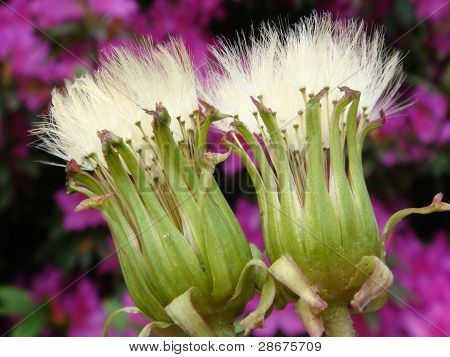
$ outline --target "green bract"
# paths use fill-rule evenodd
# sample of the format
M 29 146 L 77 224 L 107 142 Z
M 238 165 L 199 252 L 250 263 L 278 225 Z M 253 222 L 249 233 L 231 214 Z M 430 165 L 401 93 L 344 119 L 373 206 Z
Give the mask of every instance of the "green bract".
M 284 301 L 297 301 L 296 310 L 310 335 L 320 336 L 325 329 L 328 335 L 352 335 L 352 329 L 348 313 L 349 307 L 356 312 L 371 311 L 382 306 L 386 300 L 394 277 L 384 263 L 385 249 L 384 244 L 388 233 L 399 220 L 410 213 L 427 213 L 449 209 L 449 205 L 441 202 L 442 197 L 438 195 L 429 207 L 400 211 L 390 219 L 381 240 L 376 220 L 364 179 L 361 156 L 363 143 L 368 132 L 381 126 L 385 120 L 383 112 L 379 120 L 371 121 L 358 109 L 360 93 L 344 87 L 342 99 L 335 103 L 329 118 L 322 118 L 321 102 L 328 94 L 328 87 L 307 99 L 305 114 L 300 112 L 300 120 L 305 120 L 306 134 L 306 145 L 292 145 L 288 136 L 279 126 L 275 113 L 263 105 L 262 100 L 252 99 L 257 109 L 256 120 L 261 119 L 260 128 L 260 142 L 239 119 L 232 124 L 251 149 L 257 162 L 256 167 L 239 142 L 239 138 L 234 135 L 234 142 L 225 141 L 242 159 L 254 184 L 261 213 L 264 242 L 271 265 L 269 271 L 279 284 L 277 304 L 282 306 Z M 329 124 L 329 149 L 324 146 L 321 126 L 327 120 Z
M 149 137 L 142 129 L 145 147 L 134 148 L 132 140 L 127 142 L 107 130 L 98 133 L 102 146 L 105 165 L 94 154 L 86 159 L 95 170 L 92 175 L 84 171 L 72 160 L 67 167 L 68 190 L 80 192 L 89 197 L 79 205 L 78 209 L 94 208 L 101 212 L 108 224 L 113 236 L 124 277 L 130 293 L 138 309 L 153 321 L 142 331 L 143 336 L 151 333 L 198 336 L 234 335 L 234 320 L 243 310 L 246 303 L 254 294 L 257 272 L 260 267 L 266 269 L 262 261 L 253 258 L 251 249 L 233 213 L 213 178 L 214 166 L 225 159 L 228 155 L 205 152 L 206 134 L 211 122 L 220 118 L 208 106 L 205 115 L 200 112 L 192 113 L 193 130 L 186 130 L 183 122 L 179 122 L 184 136 L 179 144 L 175 141 L 169 128 L 171 119 L 166 109 L 159 103 L 154 111 L 147 111 L 153 118 L 153 136 Z M 122 312 L 136 312 L 135 308 L 123 308 Z M 266 273 L 263 269 L 261 279 L 265 279 Z

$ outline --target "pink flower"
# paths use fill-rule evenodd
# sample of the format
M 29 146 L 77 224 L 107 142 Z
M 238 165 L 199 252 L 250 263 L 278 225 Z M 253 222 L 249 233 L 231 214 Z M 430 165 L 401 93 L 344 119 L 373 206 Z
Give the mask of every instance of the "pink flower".
M 38 304 L 43 303 L 48 301 L 50 322 L 55 326 L 59 327 L 67 325 L 67 336 L 101 336 L 103 331 L 103 327 L 105 320 L 105 314 L 97 290 L 91 281 L 86 278 L 82 278 L 72 286 L 70 282 L 64 281 L 62 273 L 59 269 L 48 266 L 33 278 L 30 290 L 33 297 Z M 51 330 L 49 327 L 44 334 L 51 334 Z
M 386 148 L 382 161 L 386 166 L 391 167 L 402 162 L 417 162 L 432 158 L 436 153 L 436 147 L 447 144 L 450 140 L 450 121 L 447 113 L 448 109 L 446 98 L 439 93 L 430 90 L 423 86 L 419 86 L 412 91 L 411 96 L 413 103 L 399 116 L 395 118 L 389 118 L 384 126 L 374 133 L 374 137 L 378 142 L 379 145 L 384 144 Z
M 391 298 L 387 305 L 378 312 L 378 320 L 371 324 L 369 319 L 362 317 L 355 317 L 357 330 L 360 335 L 383 336 L 441 336 L 450 334 L 450 321 L 448 314 L 450 307 L 450 248 L 447 235 L 442 232 L 437 234 L 430 245 L 426 246 L 416 238 L 410 230 L 395 241 L 392 253 L 395 257 L 393 270 L 395 279 L 401 288 L 394 290 L 396 295 L 402 300 Z
M 76 286 L 76 287 L 62 297 L 62 305 L 67 315 L 69 326 L 67 333 L 68 336 L 77 337 L 102 336 L 105 319 L 105 313 L 95 287 L 88 279 L 82 279 Z
M 129 321 L 136 325 L 143 327 L 147 324 L 149 323 L 149 319 L 144 316 L 140 314 L 129 314 L 128 317 Z M 122 300 L 123 306 L 135 306 L 135 304 L 131 296 L 128 292 L 125 292 L 122 296 Z
M 33 20 L 41 27 L 46 28 L 66 23 L 70 21 L 77 21 L 82 17 L 83 13 L 82 7 L 80 6 L 79 2 L 71 0 L 32 0 L 28 2 L 28 8 L 34 19 Z
M 205 30 L 206 26 L 215 18 L 222 18 L 224 14 L 221 6 L 222 0 L 208 0 L 204 1 L 192 0 L 179 1 L 175 2 L 166 0 L 156 0 L 153 4 L 148 13 L 149 20 L 152 24 L 151 30 L 151 34 L 155 40 L 160 41 L 166 40 L 170 36 L 180 36 L 186 44 L 192 55 L 194 64 L 201 66 L 204 62 L 208 43 L 210 39 Z
M 92 210 L 87 210 L 75 213 L 74 208 L 84 199 L 83 195 L 77 193 L 70 195 L 67 194 L 64 189 L 56 191 L 54 198 L 63 213 L 63 226 L 66 231 L 79 231 L 105 224 L 105 222 L 99 212 Z
M 410 107 L 409 107 L 406 114 L 410 121 L 413 131 L 419 142 L 423 144 L 436 143 L 446 143 L 450 138 L 442 136 L 444 126 L 450 126 L 450 121 L 447 117 L 447 101 L 445 97 L 439 93 L 433 92 L 424 87 L 418 87 L 413 92 L 412 97 L 416 102 Z
M 297 336 L 305 332 L 304 328 L 296 314 L 294 304 L 289 304 L 282 310 L 278 310 L 274 309 L 268 318 L 265 319 L 263 328 L 258 328 L 253 331 L 253 336 L 276 336 L 278 332 L 286 336 Z M 247 305 L 245 315 L 253 311 L 257 308 L 259 297 L 254 297 Z
M 100 265 L 97 268 L 98 273 L 101 274 L 105 274 L 117 272 L 120 272 L 120 265 L 119 260 L 116 253 L 116 250 L 113 239 L 111 236 L 107 238 L 107 243 L 109 248 L 106 252 L 104 257 L 101 261 Z
M 88 5 L 92 10 L 95 14 L 109 18 L 115 18 L 120 19 L 126 21 L 132 21 L 132 16 L 136 13 L 138 9 L 138 5 L 135 1 L 131 0 L 88 0 Z
M 421 19 L 428 19 L 432 22 L 438 22 L 442 20 L 446 21 L 445 20 L 448 13 L 448 0 L 410 0 L 415 6 L 415 12 L 417 17 Z
M 208 133 L 208 146 L 211 151 L 220 153 L 224 153 L 229 150 L 221 142 L 221 141 L 225 133 L 215 128 L 211 128 Z M 236 174 L 241 171 L 244 167 L 243 163 L 237 155 L 233 151 L 228 159 L 221 163 L 220 166 L 225 174 L 231 176 Z M 228 139 L 232 142 L 232 137 Z
M 253 202 L 245 198 L 239 198 L 236 203 L 234 209 L 235 214 L 246 236 L 249 241 L 257 246 L 260 250 L 264 250 L 263 239 L 260 222 L 260 213 L 259 208 L 256 202 Z

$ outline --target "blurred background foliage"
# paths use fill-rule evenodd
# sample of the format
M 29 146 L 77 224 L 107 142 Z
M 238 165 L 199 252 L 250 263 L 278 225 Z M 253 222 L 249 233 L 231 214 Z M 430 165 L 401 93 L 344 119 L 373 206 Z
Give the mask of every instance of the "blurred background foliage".
M 412 98 L 412 104 L 371 137 L 366 146 L 364 162 L 367 181 L 380 223 L 384 223 L 389 214 L 400 208 L 426 205 L 437 191 L 450 197 L 450 122 L 448 112 L 448 96 L 450 88 L 450 7 L 446 0 L 341 0 L 329 1 L 307 0 L 46 0 L 1 0 L 0 5 L 0 334 L 19 336 L 100 336 L 107 313 L 132 302 L 125 289 L 108 231 L 101 217 L 95 212 L 74 213 L 73 209 L 82 197 L 66 195 L 64 189 L 65 175 L 62 167 L 41 164 L 54 159 L 34 148 L 28 131 L 47 111 L 52 87 L 62 86 L 63 81 L 96 68 L 99 53 L 111 44 L 122 45 L 142 35 L 151 35 L 155 41 L 164 41 L 170 36 L 182 37 L 191 51 L 196 66 L 201 67 L 207 58 L 207 46 L 214 43 L 217 35 L 233 40 L 241 29 L 247 35 L 263 21 L 294 22 L 313 11 L 329 11 L 339 18 L 362 17 L 370 27 L 384 25 L 386 32 L 386 43 L 402 51 L 407 78 L 402 90 L 403 98 Z M 354 318 L 358 334 L 373 336 L 439 336 L 450 333 L 450 247 L 449 243 L 450 221 L 448 214 L 410 217 L 394 234 L 388 261 L 394 271 L 396 282 L 392 292 L 403 301 L 393 298 L 380 313 Z M 261 246 L 259 215 L 250 186 L 247 191 L 228 192 L 228 197 L 249 239 Z M 264 329 L 254 331 L 256 335 L 299 335 L 304 333 L 290 305 L 285 311 L 272 313 Z M 238 187 L 234 183 L 247 180 L 239 162 L 232 158 L 223 164 L 217 174 L 223 187 Z M 122 317 L 115 322 L 113 335 L 132 336 L 145 321 L 139 317 Z

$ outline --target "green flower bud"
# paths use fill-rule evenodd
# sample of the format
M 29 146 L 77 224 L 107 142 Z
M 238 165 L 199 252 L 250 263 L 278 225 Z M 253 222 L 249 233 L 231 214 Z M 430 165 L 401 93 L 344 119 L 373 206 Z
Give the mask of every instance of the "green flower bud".
M 281 285 L 278 293 L 284 299 L 297 301 L 296 310 L 310 335 L 321 335 L 326 328 L 328 335 L 353 333 L 348 316 L 349 307 L 356 312 L 372 311 L 379 308 L 385 303 L 389 288 L 394 278 L 384 263 L 386 238 L 393 226 L 402 218 L 411 213 L 427 213 L 450 210 L 450 205 L 442 202 L 442 195 L 437 195 L 431 205 L 423 208 L 403 210 L 395 214 L 389 221 L 381 238 L 363 175 L 361 149 L 366 134 L 384 121 L 384 117 L 377 121 L 366 123 L 366 119 L 358 114 L 360 93 L 343 87 L 344 96 L 336 102 L 329 118 L 322 118 L 321 101 L 327 95 L 328 87 L 310 98 L 305 110 L 306 145 L 301 152 L 296 149 L 287 135 L 280 130 L 275 113 L 260 102 L 252 98 L 267 132 L 261 136 L 268 153 L 266 158 L 263 148 L 243 122 L 236 121 L 232 124 L 253 151 L 258 167 L 254 166 L 248 155 L 238 144 L 239 140 L 235 136 L 235 143 L 226 142 L 243 160 L 254 183 L 261 212 L 264 241 L 271 264 L 269 272 Z M 323 122 L 329 122 L 329 149 L 323 145 Z
M 112 320 L 119 312 L 132 313 L 141 312 L 153 321 L 142 330 L 141 335 L 155 334 L 201 336 L 235 335 L 234 321 L 243 311 L 247 302 L 267 279 L 267 268 L 250 247 L 237 220 L 213 177 L 215 165 L 226 159 L 227 155 L 206 152 L 206 136 L 211 123 L 224 117 L 213 107 L 202 101 L 203 111 L 199 107 L 197 92 L 198 83 L 187 52 L 181 42 L 173 40 L 165 44 L 154 45 L 149 41 L 138 43 L 135 48 L 113 48 L 111 56 L 104 60 L 100 69 L 96 72 L 66 83 L 65 90 L 53 92 L 49 119 L 38 126 L 34 132 L 40 136 L 42 148 L 67 161 L 67 191 L 81 193 L 87 197 L 76 209 L 80 210 L 90 208 L 99 210 L 107 222 L 113 237 L 125 281 L 136 307 L 125 307 L 112 314 L 105 325 L 105 335 Z M 161 104 L 157 104 L 154 110 L 145 109 L 148 103 L 160 103 L 167 103 L 168 109 Z M 258 309 L 262 319 L 267 310 Z M 169 112 L 177 116 L 172 121 Z M 270 291 L 274 291 L 273 280 Z
M 215 165 L 223 161 L 229 155 L 204 152 L 206 136 L 201 137 L 211 123 L 210 116 L 197 126 L 191 136 L 182 138 L 184 142 L 189 142 L 189 150 L 184 153 L 174 138 L 169 127 L 171 119 L 166 109 L 159 103 L 154 111 L 147 111 L 153 118 L 154 140 L 149 140 L 137 151 L 131 140 L 127 142 L 105 129 L 98 133 L 102 146 L 103 161 L 93 155 L 86 158 L 94 169 L 92 175 L 84 171 L 72 160 L 67 166 L 67 180 L 69 189 L 90 196 L 78 206 L 78 210 L 91 208 L 100 210 L 108 224 L 114 239 L 122 270 L 128 289 L 138 309 L 153 321 L 152 329 L 171 329 L 172 333 L 199 336 L 234 335 L 234 319 L 241 314 L 246 303 L 254 295 L 256 279 L 256 269 L 263 264 L 259 259 L 253 259 L 252 252 L 239 224 L 218 187 L 213 176 Z M 145 164 L 145 154 L 152 153 L 155 158 L 150 166 Z M 199 122 L 199 113 L 194 113 L 194 121 Z
M 231 114 L 235 120 L 225 119 L 217 125 L 226 130 L 234 126 L 233 141 L 223 140 L 242 160 L 254 185 L 260 209 L 264 243 L 270 263 L 269 275 L 276 280 L 277 292 L 275 296 L 267 294 L 261 306 L 271 303 L 280 308 L 286 301 L 295 301 L 297 313 L 310 334 L 316 336 L 325 332 L 329 335 L 352 335 L 352 329 L 349 310 L 359 313 L 380 308 L 386 300 L 393 276 L 384 263 L 386 238 L 395 223 L 408 214 L 449 210 L 450 205 L 442 203 L 440 194 L 429 207 L 399 211 L 390 219 L 381 238 L 364 178 L 361 155 L 364 140 L 368 133 L 383 124 L 385 115 L 389 116 L 402 109 L 396 104 L 403 77 L 400 53 L 383 45 L 383 33 L 376 29 L 367 35 L 365 23 L 359 21 L 334 19 L 331 14 L 313 14 L 288 28 L 278 29 L 270 24 L 263 25 L 258 35 L 235 44 L 225 43 L 213 51 L 216 64 L 208 75 L 208 82 L 202 88 L 202 96 L 222 112 Z M 243 138 L 257 161 L 255 165 L 241 142 Z M 251 104 L 250 96 L 258 112 Z

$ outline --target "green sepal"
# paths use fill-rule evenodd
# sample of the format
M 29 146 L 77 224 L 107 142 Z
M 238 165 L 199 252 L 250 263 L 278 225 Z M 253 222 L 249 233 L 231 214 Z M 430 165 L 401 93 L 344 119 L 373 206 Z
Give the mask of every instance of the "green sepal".
M 152 333 L 155 329 L 159 330 L 166 329 L 172 326 L 174 324 L 165 322 L 158 321 L 154 321 L 144 326 L 142 330 L 140 332 L 138 336 L 139 337 L 150 337 Z
M 230 310 L 237 309 L 244 305 L 254 294 L 255 287 L 256 281 L 257 269 L 261 270 L 265 272 L 265 276 L 264 281 L 267 277 L 267 267 L 263 261 L 259 259 L 252 259 L 247 263 L 242 271 L 241 275 L 237 284 L 233 295 L 227 303 L 225 309 L 226 310 Z
M 371 302 L 387 292 L 387 291 L 393 282 L 393 274 L 385 264 L 377 256 L 364 256 L 355 268 L 356 270 L 354 275 L 349 284 L 349 288 L 359 286 L 360 288 L 356 293 L 350 303 L 351 306 L 356 310 L 360 312 Z
M 103 336 L 107 338 L 109 330 L 111 324 L 116 317 L 120 314 L 124 313 L 129 314 L 138 314 L 143 313 L 136 307 L 123 307 L 111 313 L 108 317 L 105 323 L 103 332 Z
M 332 291 L 338 291 L 342 285 L 342 279 L 336 279 L 336 275 L 330 275 L 330 270 L 341 269 L 342 262 L 337 260 L 336 253 L 341 257 L 343 253 L 340 229 L 335 210 L 328 191 L 328 186 L 324 166 L 324 159 L 322 137 L 320 99 L 323 91 L 309 100 L 306 111 L 307 169 L 304 216 L 304 230 L 302 242 L 304 247 L 303 259 L 307 262 L 296 261 L 302 267 L 312 280 L 321 282 L 323 288 Z M 294 259 L 300 259 L 295 254 Z
M 347 128 L 346 134 L 349 168 L 349 179 L 351 187 L 357 207 L 357 210 L 360 216 L 363 229 L 365 234 L 360 235 L 364 244 L 366 255 L 372 255 L 382 256 L 382 249 L 379 238 L 378 226 L 364 177 L 361 154 L 358 149 L 357 132 L 357 125 L 358 109 L 360 97 L 360 92 L 354 91 L 346 87 L 340 88 L 348 95 L 352 97 L 352 102 L 348 111 L 346 124 Z
M 210 326 L 206 322 L 197 310 L 192 301 L 192 296 L 193 290 L 192 288 L 176 298 L 165 308 L 167 313 L 176 324 L 187 333 L 188 336 L 195 337 L 214 337 L 216 335 Z
M 276 178 L 262 147 L 258 141 L 243 122 L 235 121 L 232 125 L 241 135 L 253 153 L 259 167 L 260 175 L 246 152 L 241 147 L 234 147 L 235 152 L 243 161 L 249 172 L 256 171 L 251 176 L 258 197 L 258 201 L 261 214 L 261 220 L 264 243 L 270 260 L 274 261 L 281 255 L 283 251 L 281 239 L 282 235 L 280 224 L 280 211 L 281 207 L 278 195 L 278 188 Z
M 317 293 L 316 287 L 312 285 L 307 277 L 300 269 L 292 257 L 288 255 L 284 255 L 277 260 L 277 261 L 273 263 L 269 269 L 269 272 L 281 283 L 288 288 L 295 294 L 306 302 L 310 307 L 316 311 L 320 311 L 327 308 L 327 304 Z
M 170 320 L 160 302 L 163 299 L 161 295 L 162 293 L 154 284 L 154 279 L 152 279 L 152 275 L 148 273 L 149 269 L 140 251 L 135 234 L 132 229 L 120 213 L 118 213 L 117 207 L 107 207 L 113 203 L 108 203 L 101 213 L 107 222 L 112 234 L 124 279 L 133 300 L 144 314 L 153 320 L 166 321 Z
M 154 282 L 150 277 L 148 266 L 142 256 L 136 234 L 122 211 L 122 208 L 117 201 L 115 197 L 108 193 L 108 199 L 104 199 L 104 188 L 93 177 L 86 173 L 76 170 L 71 170 L 71 178 L 75 181 L 71 185 L 82 184 L 103 198 L 99 199 L 93 197 L 85 203 L 92 208 L 99 210 L 107 222 L 113 237 L 122 272 L 127 286 L 133 299 L 145 315 L 155 320 L 170 321 L 170 320 L 159 301 L 163 300 L 162 293 L 154 284 Z
M 127 144 L 124 143 L 122 139 L 116 138 L 111 144 L 117 151 L 127 166 L 135 182 L 138 182 L 137 189 L 148 211 L 149 215 L 159 234 L 163 237 L 162 242 L 165 247 L 165 251 L 173 265 L 174 274 L 178 275 L 178 279 L 184 279 L 200 289 L 203 293 L 207 293 L 210 288 L 205 274 L 201 267 L 203 260 L 201 254 L 199 254 L 199 242 L 195 240 L 188 242 L 181 232 L 177 228 L 168 215 L 161 206 L 153 192 L 147 185 L 138 183 L 143 181 L 147 182 L 150 180 L 143 165 L 133 153 Z
M 365 254 L 364 245 L 363 229 L 360 220 L 360 216 L 354 201 L 354 197 L 347 177 L 344 148 L 341 143 L 340 120 L 345 109 L 352 100 L 352 96 L 347 92 L 335 105 L 332 113 L 330 127 L 330 163 L 329 194 L 334 206 L 339 224 L 341 240 L 340 244 L 348 260 L 353 263 L 357 263 L 360 260 L 361 254 Z M 340 276 L 345 277 L 352 273 L 353 266 L 345 261 L 341 261 L 339 266 L 342 271 Z
M 357 138 L 357 146 L 358 156 L 362 156 L 362 150 L 365 139 L 370 132 L 379 128 L 385 124 L 386 120 L 385 114 L 383 110 L 381 110 L 380 113 L 380 118 L 375 120 L 368 121 L 368 122 L 364 124 L 361 131 L 358 133 Z
M 188 281 L 188 276 L 183 272 L 176 272 L 172 267 L 179 262 L 172 261 L 166 250 L 164 239 L 171 238 L 170 231 L 167 236 L 162 236 L 159 232 L 154 222 L 151 218 L 127 172 L 123 166 L 119 156 L 114 150 L 108 141 L 103 141 L 103 147 L 104 157 L 111 175 L 117 188 L 130 210 L 136 226 L 138 239 L 142 247 L 142 251 L 145 258 L 155 285 L 161 296 L 164 296 L 164 303 L 168 303 L 184 289 L 192 285 L 192 281 Z M 169 244 L 172 239 L 168 239 Z
M 273 191 L 271 187 L 267 187 L 267 192 L 279 195 L 279 201 L 280 215 L 273 220 L 269 217 L 271 226 L 275 220 L 279 226 L 279 234 L 278 239 L 281 243 L 283 252 L 287 251 L 291 254 L 303 260 L 304 255 L 301 250 L 304 233 L 301 226 L 292 220 L 294 219 L 302 221 L 304 212 L 299 198 L 295 189 L 288 156 L 285 143 L 275 115 L 270 109 L 266 107 L 260 102 L 252 97 L 251 98 L 257 109 L 260 116 L 266 127 L 270 137 L 271 143 L 271 147 L 274 153 L 274 166 L 278 183 L 278 190 Z M 267 205 L 269 210 L 277 210 L 278 206 L 277 202 L 268 201 Z M 275 255 L 275 259 L 279 257 L 279 255 Z M 271 240 L 276 238 L 271 237 Z
M 197 140 L 196 141 L 196 148 L 198 148 L 200 154 L 206 151 L 207 143 L 207 136 L 210 126 L 213 122 L 221 120 L 230 116 L 228 115 L 222 114 L 217 108 L 205 101 L 199 98 L 199 103 L 204 107 L 205 111 L 204 115 L 204 119 L 200 125 L 200 128 Z
M 300 298 L 297 302 L 295 306 L 295 310 L 297 314 L 305 328 L 306 332 L 308 333 L 310 337 L 321 337 L 324 331 L 324 327 L 322 319 L 320 315 L 317 310 L 311 308 L 309 304 L 305 300 Z
M 385 291 L 385 292 L 381 294 L 381 295 L 374 299 L 366 305 L 362 311 L 357 311 L 359 310 L 352 309 L 351 312 L 355 314 L 363 314 L 377 311 L 383 307 L 389 299 L 390 295 L 390 291 Z
M 443 197 L 443 193 L 439 193 L 434 196 L 431 204 L 427 206 L 420 208 L 410 208 L 401 210 L 395 213 L 390 217 L 385 226 L 382 235 L 381 240 L 384 247 L 389 235 L 399 221 L 411 214 L 428 214 L 438 212 L 445 212 L 450 211 L 450 204 L 442 202 Z
M 248 336 L 252 330 L 258 327 L 262 327 L 265 317 L 272 307 L 276 293 L 276 288 L 275 281 L 269 273 L 262 288 L 261 293 L 260 300 L 257 309 L 252 312 L 241 321 L 240 324 L 244 329 L 244 335 Z
M 154 119 L 153 124 L 153 130 L 161 157 L 165 168 L 169 162 L 172 161 L 171 168 L 174 172 L 175 177 L 179 180 L 182 179 L 191 192 L 195 193 L 198 189 L 198 178 L 193 169 L 185 157 L 174 139 L 169 126 L 171 121 L 171 118 L 165 107 L 161 104 L 157 104 L 155 110 L 156 111 L 147 111 L 147 113 L 153 115 Z

